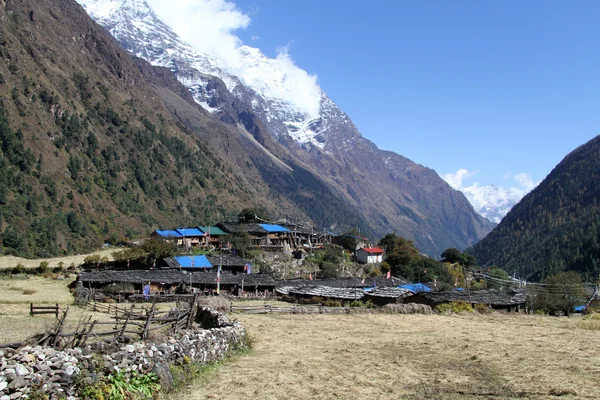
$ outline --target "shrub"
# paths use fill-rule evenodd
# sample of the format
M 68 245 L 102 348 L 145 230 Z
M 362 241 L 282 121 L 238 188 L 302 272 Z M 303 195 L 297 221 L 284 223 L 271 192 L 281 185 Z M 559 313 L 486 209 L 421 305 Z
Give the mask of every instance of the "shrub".
M 478 312 L 482 314 L 488 314 L 492 312 L 492 310 L 485 304 L 479 303 L 474 306 L 474 309 Z
M 436 311 L 441 314 L 448 312 L 454 313 L 467 312 L 473 312 L 473 308 L 469 303 L 463 302 L 452 302 L 440 304 L 435 307 Z
M 24 268 L 26 267 L 22 264 L 20 262 L 17 266 L 12 269 L 11 273 L 14 274 L 24 274 L 28 271 Z
M 321 305 L 328 307 L 341 307 L 342 305 L 342 304 L 341 300 L 327 299 L 321 303 L 323 304 Z
M 42 261 L 36 269 L 35 272 L 38 274 L 42 275 L 47 273 L 50 271 L 49 264 L 47 261 Z
M 97 264 L 101 262 L 101 256 L 96 254 L 97 255 L 90 255 L 85 257 L 83 263 L 86 264 Z

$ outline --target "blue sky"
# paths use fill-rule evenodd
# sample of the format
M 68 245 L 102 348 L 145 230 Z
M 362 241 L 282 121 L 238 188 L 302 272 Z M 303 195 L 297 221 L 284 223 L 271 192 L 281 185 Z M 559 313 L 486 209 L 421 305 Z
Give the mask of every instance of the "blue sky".
M 352 119 L 363 135 L 383 148 L 395 151 L 435 170 L 441 175 L 463 168 L 477 173 L 468 180 L 504 186 L 516 184 L 511 177 L 518 173 L 529 173 L 536 182 L 543 179 L 567 153 L 600 133 L 600 47 L 597 43 L 600 32 L 600 3 L 592 1 L 504 1 L 500 2 L 478 1 L 326 1 L 236 0 L 236 5 L 252 19 L 247 28 L 235 32 L 245 44 L 258 47 L 267 55 L 275 56 L 278 48 L 286 46 L 298 66 L 317 76 L 319 84 Z
M 382 148 L 395 151 L 444 175 L 461 170 L 462 186 L 474 184 L 530 188 L 522 174 L 529 174 L 534 182 L 542 180 L 565 155 L 600 132 L 600 114 L 596 110 L 600 100 L 600 47 L 596 42 L 600 34 L 600 3 L 593 1 L 451 1 L 325 0 L 178 0 L 174 3 L 150 0 L 166 14 L 175 6 L 201 8 L 203 14 L 195 25 L 185 22 L 189 28 L 200 33 L 196 37 L 217 52 L 242 43 L 259 48 L 268 56 L 274 57 L 285 47 L 297 66 L 318 77 L 318 84 L 351 118 L 364 136 Z M 190 14 L 172 11 L 176 21 L 188 20 Z

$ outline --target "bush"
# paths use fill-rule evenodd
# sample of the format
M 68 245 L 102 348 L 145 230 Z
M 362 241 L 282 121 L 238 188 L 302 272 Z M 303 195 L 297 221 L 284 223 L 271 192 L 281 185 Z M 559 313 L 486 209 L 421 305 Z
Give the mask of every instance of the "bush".
M 479 303 L 474 306 L 474 309 L 481 314 L 488 314 L 492 312 L 492 310 L 485 304 Z
M 97 255 L 90 255 L 85 257 L 83 263 L 84 264 L 97 264 L 101 262 L 101 256 L 96 254 Z
M 12 275 L 13 274 L 25 274 L 27 271 L 24 265 L 20 263 L 15 267 L 11 270 Z
M 323 301 L 322 305 L 326 307 L 341 307 L 342 305 L 342 304 L 341 300 L 327 299 L 324 301 Z
M 36 269 L 35 272 L 40 275 L 46 274 L 46 273 L 50 272 L 49 263 L 46 261 L 42 261 Z
M 451 302 L 449 303 L 445 303 L 437 305 L 435 308 L 436 311 L 441 314 L 448 312 L 454 313 L 469 312 L 473 312 L 473 308 L 469 303 L 463 302 Z

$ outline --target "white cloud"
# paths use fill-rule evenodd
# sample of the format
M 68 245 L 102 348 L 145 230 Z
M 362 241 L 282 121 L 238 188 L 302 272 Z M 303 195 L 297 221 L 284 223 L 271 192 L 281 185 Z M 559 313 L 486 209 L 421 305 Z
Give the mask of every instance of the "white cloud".
M 251 39 L 254 43 L 255 42 L 259 40 L 260 38 L 260 36 L 254 35 L 256 36 L 252 36 Z
M 455 189 L 459 189 L 462 188 L 462 181 L 467 178 L 474 176 L 476 172 L 470 172 L 465 169 L 459 169 L 456 173 L 452 174 L 453 173 L 445 174 L 443 178 L 449 185 Z
M 283 100 L 297 107 L 310 118 L 317 116 L 320 104 L 320 90 L 317 84 L 317 77 L 308 73 L 295 65 L 287 47 L 278 50 L 278 56 L 274 59 L 267 58 L 259 50 L 245 46 L 235 32 L 248 26 L 251 21 L 250 16 L 239 9 L 235 3 L 228 0 L 147 0 L 157 15 L 162 19 L 183 39 L 198 51 L 216 58 L 221 68 L 238 77 L 246 84 L 261 91 L 266 96 Z M 252 42 L 261 39 L 257 36 L 252 36 Z M 261 60 L 257 64 L 256 59 Z
M 516 174 L 513 178 L 517 180 L 522 187 L 523 187 L 529 191 L 536 187 L 539 182 L 538 183 L 534 183 L 533 179 L 529 174 L 525 173 L 518 173 L 520 174 Z

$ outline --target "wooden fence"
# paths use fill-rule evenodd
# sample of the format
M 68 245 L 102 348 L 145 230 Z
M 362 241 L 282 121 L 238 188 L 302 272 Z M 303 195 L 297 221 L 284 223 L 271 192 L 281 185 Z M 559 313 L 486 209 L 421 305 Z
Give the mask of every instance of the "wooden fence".
M 101 321 L 97 319 L 92 320 L 92 315 L 79 321 L 74 331 L 70 332 L 64 332 L 65 323 L 68 313 L 68 308 L 64 311 L 55 328 L 49 331 L 39 340 L 37 344 L 63 348 L 84 346 L 90 338 L 131 336 L 143 340 L 147 339 L 151 332 L 163 329 L 173 333 L 185 329 L 191 329 L 197 310 L 197 296 L 193 297 L 186 308 L 163 311 L 158 311 L 155 303 L 149 308 L 136 309 L 134 304 L 129 308 L 121 307 L 112 304 L 94 303 L 88 303 L 87 310 L 104 313 L 110 316 L 115 321 Z
M 33 303 L 30 303 L 30 315 L 32 316 L 42 314 L 55 314 L 57 319 L 58 318 L 60 306 L 57 304 L 54 306 L 36 306 L 35 307 Z
M 282 306 L 266 304 L 263 306 L 231 306 L 229 310 L 233 313 L 262 314 L 276 313 L 297 314 L 349 314 L 352 308 L 348 307 L 335 307 L 296 305 Z

